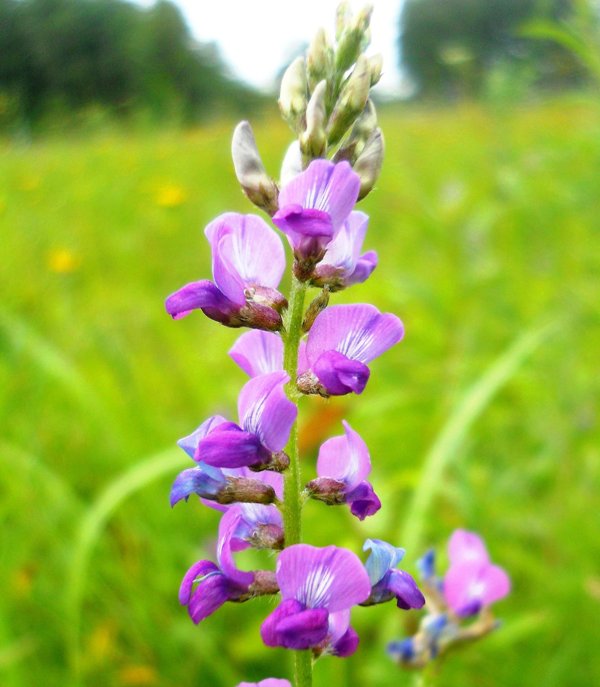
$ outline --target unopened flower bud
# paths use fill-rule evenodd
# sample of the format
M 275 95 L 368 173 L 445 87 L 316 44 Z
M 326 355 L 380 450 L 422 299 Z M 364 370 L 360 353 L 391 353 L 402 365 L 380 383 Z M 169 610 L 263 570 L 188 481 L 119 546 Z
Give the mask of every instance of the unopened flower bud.
M 356 62 L 360 54 L 368 45 L 370 41 L 370 33 L 369 26 L 373 7 L 369 4 L 364 7 L 356 16 L 353 21 L 349 21 L 349 15 L 344 15 L 345 26 L 340 34 L 338 34 L 338 45 L 336 53 L 335 66 L 337 71 L 342 74 Z
M 282 163 L 280 178 L 280 183 L 282 187 L 289 183 L 292 179 L 303 171 L 302 159 L 302 155 L 299 142 L 296 140 L 291 143 L 287 150 Z
M 327 141 L 325 131 L 326 117 L 325 100 L 327 88 L 327 82 L 323 79 L 315 89 L 308 104 L 306 112 L 306 129 L 302 135 L 300 140 L 302 153 L 307 159 L 315 159 L 320 157 L 324 154 Z
M 312 301 L 307 310 L 302 325 L 302 329 L 304 332 L 308 332 L 312 326 L 316 318 L 328 305 L 330 293 L 329 289 L 326 285 L 322 290 L 320 294 Z
M 373 188 L 379 176 L 383 160 L 384 150 L 383 136 L 380 128 L 377 128 L 373 133 L 367 142 L 362 152 L 354 164 L 354 170 L 359 176 L 361 180 L 361 185 L 358 200 L 364 198 Z
M 369 57 L 370 83 L 371 87 L 378 83 L 381 78 L 383 67 L 383 56 L 379 53 Z
M 368 140 L 373 133 L 377 126 L 377 114 L 373 102 L 369 99 L 362 113 L 355 123 L 347 139 L 342 146 L 336 153 L 333 159 L 335 163 L 346 159 L 353 166 L 363 150 Z
M 352 19 L 352 14 L 350 4 L 347 0 L 343 0 L 337 7 L 336 12 L 336 40 L 339 41 L 345 31 L 349 29 Z
M 362 54 L 358 59 L 354 69 L 345 85 L 335 106 L 331 117 L 328 133 L 328 143 L 334 145 L 339 142 L 348 129 L 363 111 L 368 100 L 370 85 L 370 75 L 368 59 Z
M 245 194 L 251 202 L 272 216 L 277 210 L 278 189 L 276 184 L 267 174 L 259 154 L 251 126 L 247 121 L 242 121 L 235 128 L 232 140 L 232 155 L 236 176 Z
M 297 131 L 301 129 L 307 105 L 307 83 L 305 61 L 303 57 L 297 57 L 286 70 L 282 79 L 280 92 L 279 105 L 281 113 L 293 130 Z
M 317 85 L 323 80 L 327 80 L 331 75 L 333 66 L 333 50 L 328 40 L 327 35 L 324 29 L 319 29 L 312 42 L 307 53 L 307 59 L 306 63 L 309 89 L 313 91 Z

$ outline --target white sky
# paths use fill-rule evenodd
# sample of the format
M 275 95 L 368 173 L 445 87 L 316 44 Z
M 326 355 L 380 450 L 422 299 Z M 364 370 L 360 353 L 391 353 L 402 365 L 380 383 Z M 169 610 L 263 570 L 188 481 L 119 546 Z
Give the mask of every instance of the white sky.
M 318 28 L 323 27 L 333 36 L 335 29 L 335 10 L 340 0 L 174 0 L 185 16 L 195 37 L 202 41 L 218 42 L 222 55 L 236 75 L 258 87 L 272 86 L 275 75 L 297 46 L 311 39 Z M 398 73 L 396 47 L 398 28 L 398 17 L 403 0 L 372 0 L 374 11 L 372 18 L 372 43 L 369 52 L 381 52 L 384 58 L 384 74 L 378 88 L 381 92 L 394 93 L 400 88 L 400 78 Z M 354 10 L 360 9 L 365 2 L 354 0 L 351 4 Z M 153 0 L 138 0 L 141 4 L 150 5 Z

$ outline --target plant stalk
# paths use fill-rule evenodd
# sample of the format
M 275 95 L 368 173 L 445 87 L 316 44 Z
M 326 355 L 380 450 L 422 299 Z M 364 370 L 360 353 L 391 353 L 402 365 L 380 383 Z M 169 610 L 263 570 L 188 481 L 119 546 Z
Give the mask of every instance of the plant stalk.
M 290 463 L 288 470 L 284 473 L 284 494 L 283 515 L 285 542 L 286 547 L 301 542 L 301 490 L 302 486 L 298 447 L 298 422 L 297 419 L 292 428 L 286 450 Z M 290 379 L 286 387 L 286 393 L 289 399 L 298 406 L 298 393 L 296 385 L 299 346 L 302 333 L 302 325 L 307 284 L 292 276 L 292 284 L 286 321 L 286 331 L 284 339 L 284 368 Z M 312 687 L 312 663 L 310 651 L 293 651 L 294 681 L 295 687 Z

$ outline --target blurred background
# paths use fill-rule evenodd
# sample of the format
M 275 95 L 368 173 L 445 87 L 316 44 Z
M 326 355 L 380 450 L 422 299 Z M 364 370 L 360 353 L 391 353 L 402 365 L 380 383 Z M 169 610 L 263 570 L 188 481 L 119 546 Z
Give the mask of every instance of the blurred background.
M 321 25 L 333 30 L 335 2 L 160 2 L 138 4 L 115 0 L 0 0 L 0 470 L 2 529 L 0 545 L 0 686 L 203 685 L 230 687 L 243 680 L 286 675 L 287 653 L 262 646 L 257 627 L 275 603 L 270 598 L 224 608 L 196 628 L 175 598 L 181 576 L 194 561 L 211 555 L 219 515 L 195 501 L 168 508 L 169 485 L 189 461 L 174 443 L 214 412 L 235 415 L 235 397 L 245 378 L 225 353 L 239 334 L 195 314 L 175 323 L 164 313 L 163 298 L 186 282 L 210 276 L 210 254 L 201 229 L 223 211 L 253 212 L 237 186 L 229 156 L 230 133 L 239 118 L 251 118 L 266 166 L 275 178 L 291 133 L 279 119 L 276 104 L 278 77 Z M 428 677 L 429 683 L 460 687 L 600 685 L 597 645 L 600 596 L 598 391 L 600 224 L 600 32 L 598 3 L 587 0 L 383 0 L 374 3 L 373 50 L 384 53 L 386 75 L 375 92 L 388 150 L 380 182 L 360 207 L 372 217 L 365 247 L 380 253 L 380 266 L 368 282 L 336 296 L 335 302 L 363 301 L 404 318 L 406 340 L 373 365 L 373 377 L 362 397 L 304 402 L 302 435 L 306 480 L 314 477 L 314 459 L 321 440 L 341 432 L 341 419 L 346 417 L 371 447 L 373 480 L 384 506 L 377 516 L 359 524 L 344 510 L 309 502 L 305 510 L 305 540 L 318 546 L 334 542 L 359 551 L 365 536 L 379 537 L 408 547 L 404 566 L 416 575 L 415 560 L 431 545 L 439 550 L 443 569 L 446 539 L 456 526 L 476 530 L 486 539 L 493 559 L 512 574 L 513 594 L 497 606 L 503 629 L 443 661 Z M 419 617 L 389 604 L 353 612 L 362 647 L 350 660 L 324 659 L 317 664 L 314 685 L 413 685 L 414 675 L 403 673 L 385 655 L 386 643 L 412 632 Z M 247 568 L 273 564 L 272 556 L 244 553 L 239 560 Z

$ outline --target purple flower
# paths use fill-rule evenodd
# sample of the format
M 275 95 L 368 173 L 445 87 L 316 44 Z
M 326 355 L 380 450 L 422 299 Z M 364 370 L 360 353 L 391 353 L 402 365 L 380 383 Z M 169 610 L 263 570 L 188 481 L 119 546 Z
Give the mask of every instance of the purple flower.
M 313 648 L 313 653 L 318 656 L 322 654 L 327 654 L 339 657 L 347 657 L 353 654 L 357 649 L 359 642 L 359 637 L 355 630 L 350 626 L 350 609 L 346 609 L 338 612 L 329 614 L 328 631 L 326 638 L 319 646 Z
M 229 352 L 230 356 L 239 367 L 251 377 L 262 375 L 272 372 L 283 370 L 283 341 L 278 333 L 254 330 L 246 332 L 239 337 Z M 305 372 L 308 366 L 306 362 L 306 343 L 301 341 L 299 347 L 298 374 Z
M 506 596 L 510 591 L 510 580 L 506 572 L 498 566 L 491 564 L 487 550 L 482 539 L 474 533 L 459 529 L 454 532 L 450 538 L 448 550 L 450 566 L 444 578 L 443 590 L 447 604 L 457 616 L 468 616 L 477 614 L 481 609 Z
M 289 437 L 290 430 L 296 418 L 297 407 L 286 397 L 283 386 L 289 379 L 285 373 L 280 371 L 252 378 L 242 389 L 238 398 L 239 425 L 232 422 L 215 423 L 207 434 L 198 441 L 193 459 L 209 465 L 224 468 L 235 468 L 247 466 L 257 469 L 280 469 L 287 465 L 287 458 L 281 453 Z
M 237 687 L 292 687 L 289 681 L 285 679 L 268 678 L 257 683 L 252 683 L 244 682 L 238 684 Z
M 425 603 L 425 599 L 412 576 L 407 572 L 396 568 L 397 564 L 401 561 L 405 553 L 404 549 L 395 547 L 384 541 L 376 539 L 367 539 L 362 550 L 370 550 L 370 554 L 365 565 L 372 587 L 370 597 L 364 605 L 383 603 L 395 598 L 398 607 L 406 610 L 422 608 Z
M 230 533 L 230 543 L 232 551 L 240 551 L 249 547 L 275 549 L 281 549 L 283 545 L 283 523 L 281 514 L 277 506 L 251 503 L 229 505 L 223 518 L 228 517 L 235 517 L 237 523 Z M 235 516 L 229 515 L 233 511 Z
M 273 217 L 273 222 L 287 235 L 295 255 L 297 276 L 304 280 L 309 276 L 312 269 L 323 257 L 328 246 L 338 233 L 356 203 L 360 187 L 360 179 L 347 162 L 335 163 L 320 159 L 312 162 L 306 170 L 284 185 L 279 196 L 279 209 Z
M 247 467 L 233 468 L 218 468 L 197 460 L 197 467 L 185 470 L 178 475 L 171 490 L 170 499 L 171 507 L 184 498 L 186 502 L 191 494 L 197 494 L 205 504 L 222 511 L 227 510 L 229 504 L 235 501 L 246 501 L 265 504 L 271 503 L 277 498 L 282 499 L 283 479 L 280 474 L 268 471 L 258 473 L 252 472 Z M 192 459 L 196 458 L 199 442 L 220 426 L 230 427 L 231 423 L 221 416 L 213 416 L 204 422 L 191 434 L 181 439 L 177 443 Z
M 264 621 L 261 628 L 261 636 L 266 645 L 300 650 L 320 646 L 333 634 L 331 628 L 336 622 L 329 619 L 331 615 L 347 610 L 369 597 L 370 585 L 367 573 L 355 554 L 344 549 L 333 546 L 319 548 L 299 543 L 284 549 L 278 556 L 276 575 L 283 601 Z
M 318 477 L 306 486 L 312 497 L 323 501 L 331 505 L 343 503 L 349 504 L 352 514 L 362 520 L 378 511 L 382 505 L 371 485 L 366 479 L 372 469 L 368 448 L 358 433 L 353 430 L 347 422 L 342 421 L 346 435 L 334 437 L 324 442 L 319 451 L 317 466 Z
M 321 287 L 327 285 L 331 291 L 336 291 L 352 285 L 364 282 L 370 275 L 377 265 L 378 260 L 376 252 L 370 251 L 362 255 L 360 253 L 366 232 L 369 219 L 365 213 L 355 211 L 351 213 L 334 239 L 330 243 L 322 260 L 315 268 L 311 280 L 312 285 Z
M 318 315 L 309 333 L 306 348 L 306 360 L 310 370 L 298 377 L 298 388 L 305 393 L 318 393 L 324 396 L 343 395 L 352 392 L 359 394 L 364 390 L 370 374 L 367 364 L 403 338 L 404 332 L 403 324 L 395 315 L 388 313 L 381 314 L 374 306 L 365 304 L 330 306 Z
M 205 233 L 212 248 L 212 265 L 214 282 L 205 280 L 189 283 L 168 297 L 166 301 L 167 312 L 175 319 L 183 318 L 193 309 L 200 309 L 210 318 L 231 327 L 247 326 L 259 329 L 278 330 L 281 326 L 280 310 L 286 305 L 285 298 L 276 290 L 285 268 L 285 258 L 283 246 L 274 231 L 259 216 L 225 213 L 206 226 Z
M 210 561 L 204 560 L 195 563 L 187 572 L 182 581 L 179 592 L 179 602 L 188 607 L 188 612 L 193 622 L 197 624 L 217 610 L 227 601 L 244 601 L 252 595 L 250 588 L 254 581 L 254 573 L 241 571 L 237 569 L 233 561 L 231 541 L 239 525 L 240 513 L 232 509 L 223 516 L 219 528 L 217 550 L 217 565 Z

